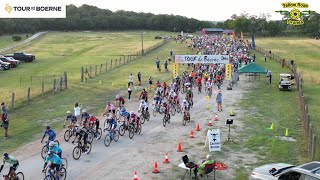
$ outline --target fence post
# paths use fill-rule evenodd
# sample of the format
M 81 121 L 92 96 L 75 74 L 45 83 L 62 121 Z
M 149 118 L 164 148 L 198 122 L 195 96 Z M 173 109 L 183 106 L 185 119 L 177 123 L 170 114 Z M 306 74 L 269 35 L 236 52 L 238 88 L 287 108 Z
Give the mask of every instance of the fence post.
M 111 65 L 110 70 L 112 70 L 112 66 L 113 62 L 112 63 L 113 60 L 111 58 Z
M 127 57 L 127 63 L 129 63 L 129 54 Z
M 95 65 L 95 76 L 97 76 L 97 65 Z
M 44 94 L 44 82 L 43 80 L 41 86 L 42 86 L 42 90 L 41 93 L 43 98 Z
M 102 69 L 103 64 L 101 64 L 100 67 L 100 75 L 102 72 L 101 73 Z
M 131 61 L 132 56 L 130 54 L 130 63 Z
M 116 57 L 115 67 L 118 65 L 117 60 L 117 59 Z
M 29 106 L 30 98 L 30 87 L 28 87 L 27 94 L 27 103 Z
M 82 65 L 81 70 L 81 82 L 84 82 L 84 69 Z
M 108 62 L 106 62 L 106 72 L 107 74 L 108 66 Z
M 63 78 L 61 76 L 59 84 L 60 82 L 59 86 L 60 85 L 59 89 L 60 87 L 60 93 L 62 90 L 62 84 Z
M 67 73 L 65 70 L 64 75 L 64 79 L 65 85 L 65 89 L 69 88 L 68 87 Z
M 53 84 L 53 93 L 57 92 L 55 91 L 56 85 L 56 79 L 54 79 Z
M 32 88 L 32 76 L 30 76 L 30 85 Z
M 14 109 L 14 105 L 15 93 L 13 91 L 11 101 L 11 111 L 15 110 Z
M 316 136 L 317 135 L 313 134 L 312 139 L 312 150 L 311 159 L 312 161 L 315 160 L 316 145 Z
M 119 60 L 119 65 L 121 65 L 121 60 L 122 62 L 121 56 Z

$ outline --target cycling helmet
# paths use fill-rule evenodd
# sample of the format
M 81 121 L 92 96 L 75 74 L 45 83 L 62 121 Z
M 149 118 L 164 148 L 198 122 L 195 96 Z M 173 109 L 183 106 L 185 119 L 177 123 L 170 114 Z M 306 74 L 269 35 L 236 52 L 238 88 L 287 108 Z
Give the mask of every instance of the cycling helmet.
M 9 157 L 9 154 L 5 152 L 3 155 L 3 158 L 6 159 Z
M 144 87 L 143 91 L 146 91 Z
M 51 142 L 50 140 L 49 147 L 53 147 L 55 144 L 52 140 Z
M 121 97 L 118 95 L 116 95 L 116 99 L 119 99 Z
M 48 151 L 48 155 L 51 156 L 55 153 L 52 151 Z
M 130 113 L 131 115 L 134 114 L 134 111 L 131 111 Z
M 186 99 L 183 99 L 183 103 L 187 102 Z
M 107 100 L 107 104 L 110 104 L 112 102 L 108 101 Z
M 70 114 L 71 114 L 71 111 L 68 111 L 65 113 Z
M 49 130 L 50 128 L 50 126 L 47 126 L 46 129 Z
M 123 107 L 121 110 L 121 113 L 125 113 L 126 111 L 127 110 Z
M 144 103 L 144 100 L 142 98 L 141 103 Z
M 94 115 L 90 114 L 89 113 L 89 117 L 92 117 Z
M 83 109 L 82 112 L 85 113 L 87 112 L 86 109 Z

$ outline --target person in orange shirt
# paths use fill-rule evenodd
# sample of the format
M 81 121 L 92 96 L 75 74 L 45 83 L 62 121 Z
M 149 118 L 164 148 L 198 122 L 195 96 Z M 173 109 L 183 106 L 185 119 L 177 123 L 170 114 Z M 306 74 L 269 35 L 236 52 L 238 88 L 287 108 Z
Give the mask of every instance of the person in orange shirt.
M 168 94 L 167 89 L 168 91 L 168 86 L 165 81 L 164 83 L 163 81 L 163 86 L 162 84 L 164 91 L 164 95 L 166 96 Z

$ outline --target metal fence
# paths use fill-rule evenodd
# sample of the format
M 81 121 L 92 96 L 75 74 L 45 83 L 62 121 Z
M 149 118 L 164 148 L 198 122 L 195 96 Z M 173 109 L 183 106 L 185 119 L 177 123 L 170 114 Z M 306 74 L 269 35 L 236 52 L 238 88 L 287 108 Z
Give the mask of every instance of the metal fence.
M 270 52 L 270 51 L 257 46 L 256 47 L 256 51 L 257 51 L 263 54 L 267 57 L 276 61 L 284 67 L 285 67 L 289 68 L 292 72 L 294 74 L 298 91 L 299 103 L 301 111 L 301 116 L 305 135 L 307 143 L 306 144 L 306 150 L 310 158 L 310 160 L 314 160 L 318 158 L 317 156 L 316 158 L 316 152 L 318 143 L 317 142 L 317 137 L 313 126 L 311 122 L 311 116 L 308 110 L 308 106 L 306 102 L 305 97 L 303 86 L 303 82 L 302 78 L 301 73 L 297 71 L 297 63 L 296 65 L 292 59 L 290 62 L 286 62 L 284 57 L 271 53 Z

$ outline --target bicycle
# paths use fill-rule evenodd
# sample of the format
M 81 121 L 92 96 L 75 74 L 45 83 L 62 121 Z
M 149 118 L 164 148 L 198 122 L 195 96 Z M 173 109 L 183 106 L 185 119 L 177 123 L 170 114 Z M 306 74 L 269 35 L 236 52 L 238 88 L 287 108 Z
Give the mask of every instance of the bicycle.
M 212 94 L 212 90 L 211 87 L 207 87 L 206 90 L 207 88 L 206 95 L 207 96 L 211 98 Z
M 0 174 L 1 175 L 4 177 L 4 180 L 24 180 L 24 174 L 21 172 L 17 172 L 19 173 L 15 173 L 17 174 L 13 177 L 12 177 L 9 175 L 10 176 L 6 175 Z
M 179 99 L 177 99 L 174 104 L 175 110 L 176 108 L 177 113 L 182 113 L 181 109 L 181 105 L 180 104 Z
M 126 130 L 128 130 L 129 134 L 129 138 L 132 139 L 134 135 L 134 131 L 135 131 L 133 126 L 131 124 L 127 125 L 125 124 L 126 120 L 125 118 L 122 122 L 123 122 L 119 127 L 119 135 L 122 136 L 124 135 Z
M 145 120 L 149 121 L 150 119 L 150 115 L 149 111 L 142 110 L 140 117 L 141 120 L 141 124 L 144 124 Z
M 163 126 L 165 127 L 167 122 L 170 123 L 170 116 L 169 112 L 166 112 L 163 119 Z
M 134 128 L 134 132 L 138 134 L 140 134 L 142 130 L 142 127 L 139 116 L 136 120 L 135 118 L 135 121 L 130 123 Z
M 176 109 L 174 105 L 175 104 L 169 103 L 169 112 L 172 113 L 170 114 L 174 116 L 176 111 Z
M 67 143 L 69 141 L 72 136 L 76 136 L 76 131 L 77 133 L 78 126 L 76 126 L 72 128 L 70 127 L 72 126 L 68 126 L 68 128 L 65 132 L 64 135 L 64 139 Z
M 84 145 L 83 146 L 80 140 L 77 145 L 73 150 L 73 157 L 76 161 L 77 160 L 81 157 L 82 152 L 83 153 L 89 154 L 91 152 L 92 146 L 90 142 L 87 142 L 87 147 L 85 150 Z
M 46 156 L 49 150 L 49 141 L 45 141 L 46 145 L 44 145 L 41 151 L 41 156 L 43 160 Z M 54 140 L 55 145 L 58 145 L 59 147 L 59 141 L 58 140 Z
M 190 113 L 187 111 L 185 111 L 183 117 L 182 121 L 183 125 L 184 126 L 185 126 L 187 121 L 190 122 Z
M 108 132 L 105 137 L 104 142 L 104 143 L 107 148 L 110 144 L 113 139 L 116 143 L 118 141 L 119 137 L 119 131 L 117 130 L 106 129 L 103 131 L 108 131 Z
M 202 86 L 200 82 L 197 86 L 198 86 L 198 94 L 200 94 L 202 90 Z
M 57 177 L 56 174 L 55 169 L 48 168 L 50 169 L 46 170 L 45 171 L 45 176 L 44 180 L 56 180 L 54 179 L 64 180 L 66 179 L 67 173 L 66 168 L 63 167 L 63 164 L 60 170 L 60 177 Z
M 161 107 L 160 109 L 160 104 L 156 103 L 155 106 L 155 108 L 153 110 L 153 115 L 155 118 L 157 113 L 162 114 Z

